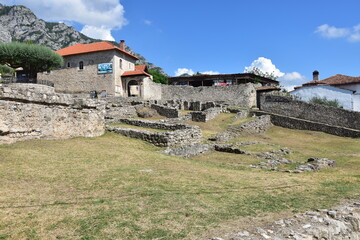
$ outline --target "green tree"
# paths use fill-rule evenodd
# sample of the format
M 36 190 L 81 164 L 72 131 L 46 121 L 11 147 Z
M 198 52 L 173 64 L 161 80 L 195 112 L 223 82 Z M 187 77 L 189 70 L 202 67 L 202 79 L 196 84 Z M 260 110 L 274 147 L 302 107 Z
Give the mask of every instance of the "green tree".
M 29 43 L 11 42 L 13 43 L 0 43 L 0 64 L 5 64 L 13 68 L 22 67 L 24 71 L 28 74 L 28 77 L 36 79 L 38 72 L 48 71 L 56 68 L 62 66 L 64 62 L 62 56 L 54 52 L 54 51 L 47 47 Z
M 149 73 L 153 76 L 153 80 L 154 82 L 164 84 L 168 84 L 168 77 L 164 75 L 159 71 L 154 69 L 148 69 Z
M 273 73 L 275 72 L 270 73 L 266 72 L 264 72 L 260 69 L 256 67 L 253 67 L 251 70 L 247 71 L 247 73 L 251 73 L 261 77 L 264 77 L 269 79 L 276 80 L 278 77 Z
M 13 75 L 14 73 L 14 69 L 6 65 L 0 65 L 0 74 L 3 75 Z

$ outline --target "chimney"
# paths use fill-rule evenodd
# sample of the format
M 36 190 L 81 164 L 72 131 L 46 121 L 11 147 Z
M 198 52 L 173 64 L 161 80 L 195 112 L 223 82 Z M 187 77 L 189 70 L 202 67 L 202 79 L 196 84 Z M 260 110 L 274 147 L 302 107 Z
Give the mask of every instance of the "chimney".
M 314 82 L 315 80 L 318 81 L 319 79 L 319 73 L 316 69 L 313 73 L 313 78 Z
M 125 46 L 126 48 L 125 44 L 125 40 L 121 40 L 120 43 L 120 49 L 125 51 Z

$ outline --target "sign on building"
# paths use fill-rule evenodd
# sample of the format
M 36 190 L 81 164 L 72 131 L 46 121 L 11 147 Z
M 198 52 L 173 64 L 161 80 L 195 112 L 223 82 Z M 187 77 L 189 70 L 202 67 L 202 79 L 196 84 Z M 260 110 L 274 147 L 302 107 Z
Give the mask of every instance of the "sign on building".
M 112 63 L 100 63 L 102 64 L 98 64 L 98 73 L 111 73 L 113 72 Z

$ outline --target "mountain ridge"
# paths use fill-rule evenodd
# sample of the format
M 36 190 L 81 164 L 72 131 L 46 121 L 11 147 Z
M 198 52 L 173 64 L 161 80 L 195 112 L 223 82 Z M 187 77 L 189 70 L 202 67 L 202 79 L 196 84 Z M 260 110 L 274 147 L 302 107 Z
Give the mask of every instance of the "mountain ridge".
M 37 44 L 48 46 L 55 51 L 78 43 L 86 44 L 90 43 L 103 41 L 103 40 L 91 38 L 79 32 L 74 28 L 63 23 L 47 22 L 37 17 L 27 6 L 19 5 L 7 6 L 0 3 L 0 42 L 8 42 L 17 41 L 22 42 L 31 41 Z M 158 70 L 158 71 L 167 76 L 164 70 L 154 64 L 147 61 L 142 55 L 135 52 L 129 47 L 127 46 L 125 50 L 139 58 L 138 64 L 145 65 L 150 69 Z M 108 41 L 113 44 L 119 46 L 119 43 L 112 41 Z

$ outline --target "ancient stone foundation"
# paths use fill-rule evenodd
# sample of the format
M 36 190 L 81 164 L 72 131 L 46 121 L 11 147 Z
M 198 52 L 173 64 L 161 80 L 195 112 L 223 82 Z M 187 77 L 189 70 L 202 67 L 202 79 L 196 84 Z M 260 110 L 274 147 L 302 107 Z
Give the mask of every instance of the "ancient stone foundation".
M 222 108 L 216 107 L 215 108 L 211 108 L 204 110 L 206 111 L 201 111 L 191 112 L 192 120 L 192 121 L 199 122 L 206 122 L 212 119 L 213 119 L 222 112 Z
M 160 105 L 155 104 L 151 104 L 151 108 L 156 110 L 157 111 L 159 115 L 164 116 L 168 118 L 176 118 L 180 117 L 180 113 L 176 108 L 168 107 Z
M 151 143 L 157 146 L 165 147 L 174 146 L 179 146 L 192 144 L 200 141 L 202 135 L 200 127 L 181 124 L 169 124 L 165 123 L 142 120 L 128 119 L 121 119 L 119 122 L 140 127 L 159 129 L 166 130 L 170 130 L 167 132 L 153 132 L 144 130 L 132 129 L 130 125 L 128 129 L 127 127 L 107 126 L 107 130 L 113 132 L 126 136 L 143 140 Z
M 35 139 L 63 139 L 80 136 L 89 137 L 101 136 L 105 130 L 104 114 L 105 112 L 105 104 L 101 101 L 89 99 L 76 99 L 67 94 L 59 94 L 54 92 L 54 88 L 46 86 L 33 84 L 12 84 L 8 85 L 0 85 L 0 143 L 11 143 L 22 140 Z
M 317 104 L 311 104 L 306 102 L 294 100 L 288 97 L 279 96 L 275 95 L 262 95 L 260 103 L 260 110 L 279 115 L 284 116 L 320 123 L 327 124 L 327 125 L 353 129 L 360 130 L 360 112 L 351 111 L 333 107 Z

